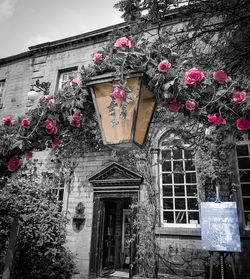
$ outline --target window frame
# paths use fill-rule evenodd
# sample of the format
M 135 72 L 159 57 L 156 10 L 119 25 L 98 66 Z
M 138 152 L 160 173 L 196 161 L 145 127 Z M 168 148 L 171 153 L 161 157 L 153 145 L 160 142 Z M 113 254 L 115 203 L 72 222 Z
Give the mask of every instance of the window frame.
M 6 85 L 6 79 L 0 79 L 0 108 L 1 110 L 3 106 L 3 99 L 5 91 Z M 1 85 L 2 83 L 3 85 L 2 87 Z
M 78 70 L 78 66 L 74 66 L 67 68 L 58 70 L 57 86 L 57 90 L 63 90 L 62 83 L 63 83 L 62 76 L 63 78 L 63 74 L 69 74 L 73 72 L 77 72 Z
M 250 208 L 249 210 L 245 210 L 244 208 L 244 204 L 243 199 L 245 197 L 250 199 L 250 195 L 248 196 L 243 195 L 242 188 L 242 183 L 243 185 L 248 184 L 250 184 L 250 177 L 248 182 L 242 181 L 241 183 L 240 176 L 240 170 L 246 170 L 250 171 L 250 167 L 249 169 L 242 169 L 240 168 L 238 158 L 249 158 L 250 160 L 250 140 L 245 137 L 244 138 L 242 141 L 238 141 L 236 145 L 235 146 L 235 158 L 237 169 L 237 177 L 239 188 L 240 208 L 241 206 L 240 210 L 242 214 L 242 221 L 243 229 L 247 231 L 250 231 L 250 222 L 248 226 L 246 223 L 245 212 L 249 212 L 250 215 Z M 247 145 L 248 151 L 248 155 L 244 156 L 238 156 L 237 151 L 237 146 L 239 146 L 240 145 Z
M 165 141 L 166 137 L 161 141 L 159 145 L 159 155 L 158 172 L 159 182 L 160 196 L 159 194 L 160 200 L 160 214 L 161 226 L 167 228 L 165 227 L 181 228 L 179 227 L 186 228 L 200 228 L 200 221 L 198 218 L 198 222 L 193 224 L 187 223 L 188 220 L 187 217 L 188 212 L 197 212 L 199 217 L 199 205 L 197 210 L 188 209 L 187 200 L 189 198 L 194 197 L 197 199 L 197 203 L 199 202 L 198 197 L 199 191 L 198 193 L 197 169 L 194 163 L 194 170 L 189 170 L 188 173 L 196 173 L 196 183 L 187 183 L 185 177 L 183 183 L 174 183 L 173 176 L 174 175 L 173 170 L 173 163 L 172 150 L 177 148 L 173 145 L 168 145 L 164 146 L 163 144 Z M 165 184 L 171 184 L 172 188 L 172 195 L 168 197 L 173 199 L 173 209 L 168 211 L 175 213 L 177 211 L 181 212 L 185 212 L 186 215 L 186 223 L 172 223 L 164 222 L 164 212 L 163 201 L 164 196 L 163 193 L 163 188 Z M 162 154 L 164 150 L 171 150 L 171 157 L 169 160 L 171 163 L 171 171 L 167 171 L 168 174 L 171 172 L 172 179 L 172 183 L 163 183 L 163 174 L 166 173 L 162 170 L 163 162 L 163 158 Z M 176 210 L 174 205 L 175 201 L 175 197 L 181 198 L 185 198 L 185 209 Z M 174 185 L 184 185 L 185 196 L 175 196 L 174 189 Z M 189 185 L 196 185 L 197 192 L 197 196 L 189 196 L 185 187 Z M 190 146 L 187 144 L 183 144 L 184 148 L 180 148 L 182 153 L 182 157 L 183 158 L 179 159 L 183 167 L 186 159 L 184 153 L 185 147 Z M 195 162 L 195 156 L 191 159 Z M 173 214 L 174 220 L 175 222 L 175 214 Z M 184 174 L 186 171 L 184 169 Z

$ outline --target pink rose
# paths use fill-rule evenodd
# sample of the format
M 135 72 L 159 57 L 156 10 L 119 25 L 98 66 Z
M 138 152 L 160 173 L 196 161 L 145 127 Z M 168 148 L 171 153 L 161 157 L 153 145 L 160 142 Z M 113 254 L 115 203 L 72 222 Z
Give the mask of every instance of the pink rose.
M 55 100 L 54 99 L 50 99 L 49 102 L 50 105 L 53 106 L 55 105 Z
M 209 114 L 208 117 L 208 122 L 220 125 L 222 124 L 226 124 L 226 120 L 218 113 L 213 113 L 215 114 Z
M 166 72 L 170 69 L 171 65 L 171 64 L 168 60 L 165 60 L 161 61 L 158 65 L 158 71 L 166 73 L 164 72 Z
M 11 158 L 10 159 L 8 162 L 8 170 L 13 172 L 13 171 L 17 170 L 20 166 L 21 165 L 21 161 L 16 157 L 18 156 L 15 156 Z
M 188 84 L 193 84 L 197 82 L 197 81 L 201 81 L 205 77 L 203 72 L 195 68 L 190 69 L 189 71 L 185 72 L 185 82 Z
M 45 121 L 45 125 L 46 131 L 48 134 L 52 134 L 52 133 L 56 134 L 58 130 L 56 126 L 56 120 L 52 119 L 49 119 Z
M 94 53 L 92 58 L 93 60 L 93 61 L 97 62 L 101 60 L 103 55 L 101 54 L 103 53 L 97 52 L 95 53 Z
M 50 142 L 52 146 L 52 147 L 56 147 L 60 145 L 61 142 L 59 138 L 54 138 L 54 139 L 50 141 Z
M 54 95 L 50 94 L 46 94 L 45 96 L 44 94 L 44 100 L 49 101 L 49 100 L 54 98 Z
M 192 110 L 195 108 L 195 102 L 190 100 L 187 100 L 185 104 L 186 109 L 191 111 Z
M 76 113 L 73 115 L 73 119 L 78 122 L 80 122 L 82 119 L 82 114 L 78 113 Z
M 226 73 L 222 70 L 217 70 L 219 71 L 214 72 L 213 76 L 215 80 L 219 82 L 220 83 L 224 83 L 227 79 L 228 77 Z
M 237 129 L 240 130 L 245 130 L 250 128 L 250 122 L 244 117 L 242 117 L 238 119 L 237 122 Z
M 80 121 L 73 120 L 71 123 L 72 126 L 74 127 L 78 127 L 80 123 L 78 122 Z
M 72 79 L 71 82 L 73 86 L 79 85 L 81 81 L 80 78 L 76 77 Z
M 115 41 L 114 46 L 118 48 L 130 48 L 128 49 L 132 48 L 132 41 L 126 37 L 123 37 L 119 38 Z
M 24 118 L 21 123 L 22 127 L 27 128 L 29 128 L 30 122 L 31 121 L 27 118 Z
M 30 151 L 25 153 L 25 158 L 27 159 L 31 159 L 33 157 L 33 153 Z
M 241 91 L 237 91 L 239 92 L 234 93 L 233 98 L 234 101 L 239 104 L 245 102 L 246 100 L 246 92 Z
M 123 88 L 119 87 L 115 87 L 113 90 L 112 95 L 115 99 L 120 100 L 124 100 L 126 98 L 127 94 L 127 93 Z
M 8 116 L 4 116 L 2 119 L 3 123 L 6 125 L 10 125 L 12 121 L 13 117 L 12 115 L 6 115 Z
M 179 102 L 175 99 L 171 101 L 169 105 L 169 107 L 168 107 L 171 112 L 178 112 L 181 106 L 180 102 Z

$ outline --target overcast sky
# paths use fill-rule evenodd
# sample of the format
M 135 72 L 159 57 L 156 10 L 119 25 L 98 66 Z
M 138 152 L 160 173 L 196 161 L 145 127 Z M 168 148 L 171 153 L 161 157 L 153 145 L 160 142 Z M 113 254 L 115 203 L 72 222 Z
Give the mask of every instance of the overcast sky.
M 6 57 L 23 52 L 28 50 L 28 47 L 37 44 L 64 38 L 80 34 L 122 22 L 121 15 L 119 11 L 113 8 L 114 4 L 119 0 L 0 0 L 0 58 Z

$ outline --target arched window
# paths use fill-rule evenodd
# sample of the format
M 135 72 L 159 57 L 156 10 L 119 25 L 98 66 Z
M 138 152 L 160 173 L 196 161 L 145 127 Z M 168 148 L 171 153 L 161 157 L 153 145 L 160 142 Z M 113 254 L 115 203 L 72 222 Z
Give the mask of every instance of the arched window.
M 183 144 L 180 139 L 173 134 L 167 133 L 160 142 L 159 178 L 160 186 L 160 191 L 161 195 L 160 199 L 161 211 L 161 218 L 163 226 L 184 226 L 197 227 L 199 223 L 199 214 L 198 207 L 197 176 L 196 172 L 194 151 L 188 143 Z

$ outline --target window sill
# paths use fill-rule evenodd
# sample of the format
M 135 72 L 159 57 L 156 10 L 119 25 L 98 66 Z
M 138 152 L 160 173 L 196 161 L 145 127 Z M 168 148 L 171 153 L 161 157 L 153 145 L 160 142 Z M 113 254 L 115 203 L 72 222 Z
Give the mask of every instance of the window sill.
M 181 236 L 179 235 L 186 236 L 191 236 L 197 237 L 195 236 L 201 237 L 201 228 L 181 227 L 157 227 L 156 230 L 156 234 L 159 235 L 166 235 Z

